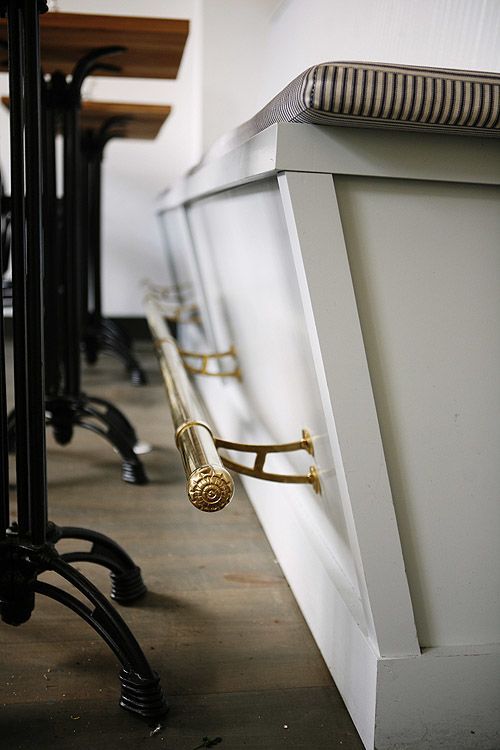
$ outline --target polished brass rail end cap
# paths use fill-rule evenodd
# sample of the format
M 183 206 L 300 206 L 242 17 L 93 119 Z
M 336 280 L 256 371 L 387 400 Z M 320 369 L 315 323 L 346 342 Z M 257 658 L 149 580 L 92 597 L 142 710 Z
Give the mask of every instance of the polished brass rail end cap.
M 222 468 L 216 468 L 209 466 L 204 466 L 192 473 L 187 482 L 187 491 L 190 502 L 198 509 L 205 512 L 215 512 L 223 509 L 232 499 L 234 492 L 234 484 L 231 476 L 228 471 Z

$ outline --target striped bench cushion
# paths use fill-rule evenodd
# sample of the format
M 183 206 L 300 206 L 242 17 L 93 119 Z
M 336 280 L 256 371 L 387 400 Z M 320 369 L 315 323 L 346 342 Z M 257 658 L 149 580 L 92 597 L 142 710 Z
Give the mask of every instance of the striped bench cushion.
M 297 77 L 250 120 L 216 143 L 209 153 L 210 157 L 242 142 L 258 132 L 277 122 L 288 122 L 380 128 L 499 137 L 500 133 L 500 74 L 374 63 L 354 62 L 330 62 L 313 66 Z

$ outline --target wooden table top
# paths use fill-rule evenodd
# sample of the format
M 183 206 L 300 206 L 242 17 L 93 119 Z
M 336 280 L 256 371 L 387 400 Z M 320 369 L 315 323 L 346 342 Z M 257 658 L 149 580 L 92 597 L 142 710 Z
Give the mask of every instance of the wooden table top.
M 117 126 L 122 133 L 121 137 L 133 139 L 154 140 L 171 111 L 171 107 L 166 105 L 152 105 L 108 102 L 92 101 L 83 101 L 81 115 L 81 130 L 97 130 L 110 119 L 117 117 L 124 117 L 129 118 L 126 123 Z
M 157 105 L 116 102 L 90 101 L 83 101 L 81 108 L 81 130 L 97 130 L 109 120 L 116 117 L 126 117 L 127 121 L 117 125 L 123 138 L 131 139 L 154 140 L 157 136 L 163 124 L 171 112 L 171 107 L 167 105 Z M 2 97 L 1 102 L 8 110 L 10 105 L 10 97 Z
M 95 75 L 118 75 L 128 77 L 159 78 L 176 78 L 189 30 L 189 20 L 170 19 L 50 12 L 40 16 L 42 65 L 45 73 L 51 73 L 57 70 L 70 75 L 76 62 L 93 49 L 116 45 L 127 47 L 126 51 L 102 60 L 121 67 L 120 73 L 100 72 Z M 0 41 L 7 41 L 6 19 L 0 19 Z M 0 62 L 0 70 L 7 70 L 6 56 Z

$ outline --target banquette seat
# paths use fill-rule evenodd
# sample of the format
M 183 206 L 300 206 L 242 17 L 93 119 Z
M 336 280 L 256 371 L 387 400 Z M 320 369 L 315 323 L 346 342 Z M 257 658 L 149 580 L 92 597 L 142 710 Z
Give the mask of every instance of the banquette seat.
M 495 74 L 346 62 L 315 65 L 300 75 L 251 120 L 217 141 L 194 170 L 160 196 L 159 208 L 172 284 L 178 289 L 181 309 L 195 305 L 198 313 L 178 322 L 178 346 L 190 352 L 226 353 L 234 346 L 241 378 L 192 376 L 219 437 L 242 443 L 285 443 L 298 439 L 304 427 L 312 434 L 322 493 L 305 484 L 276 484 L 245 476 L 243 481 L 270 541 L 367 748 L 493 748 L 498 731 L 498 587 L 499 553 L 500 345 L 499 76 Z M 276 473 L 305 474 L 311 457 L 281 453 L 269 457 Z M 220 376 L 229 369 L 223 358 L 214 357 L 213 366 Z M 425 731 L 428 744 L 413 744 Z

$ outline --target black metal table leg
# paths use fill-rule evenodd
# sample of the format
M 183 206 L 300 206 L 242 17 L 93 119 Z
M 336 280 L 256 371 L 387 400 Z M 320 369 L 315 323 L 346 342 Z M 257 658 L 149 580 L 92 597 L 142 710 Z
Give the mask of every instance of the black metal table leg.
M 43 153 L 45 165 L 43 191 L 43 228 L 45 243 L 44 263 L 45 269 L 45 296 L 46 300 L 44 329 L 46 342 L 45 379 L 47 423 L 53 426 L 56 440 L 63 445 L 71 441 L 75 426 L 87 428 L 106 438 L 122 459 L 122 478 L 129 483 L 142 484 L 147 483 L 147 476 L 134 448 L 139 445 L 135 431 L 118 408 L 108 403 L 106 409 L 94 408 L 97 400 L 82 392 L 80 350 L 82 342 L 82 321 L 87 319 L 86 295 L 82 295 L 83 286 L 87 289 L 87 255 L 92 221 L 90 206 L 100 207 L 100 194 L 97 202 L 86 179 L 92 171 L 86 162 L 82 165 L 81 135 L 79 126 L 80 90 L 85 76 L 97 69 L 117 70 L 115 66 L 100 62 L 102 57 L 122 51 L 122 47 L 109 47 L 92 51 L 75 65 L 71 81 L 56 71 L 48 81 L 43 81 Z M 111 322 L 102 318 L 96 342 L 97 349 L 112 351 L 123 359 L 135 384 L 145 382 L 144 373 L 131 353 L 130 344 Z M 57 198 L 55 152 L 56 121 L 62 126 L 64 149 L 64 192 L 62 200 Z M 19 421 L 23 422 L 27 415 L 12 413 L 8 419 L 8 439 L 10 450 L 15 449 Z M 14 326 L 26 330 L 24 307 L 17 304 Z M 16 277 L 24 278 L 23 259 L 16 257 L 12 263 L 17 266 Z M 89 427 L 86 416 L 97 420 L 98 428 Z M 13 123 L 16 117 L 16 103 L 11 104 Z M 96 298 L 100 309 L 100 290 Z M 92 236 L 99 237 L 100 227 Z M 101 152 L 104 141 L 100 136 Z M 20 358 L 15 352 L 15 363 Z M 99 221 L 99 211 L 95 218 Z
M 16 397 L 16 433 L 23 438 L 17 441 L 16 458 L 18 485 L 18 519 L 20 532 L 29 532 L 34 544 L 44 543 L 47 521 L 45 442 L 44 371 L 43 348 L 42 229 L 41 219 L 42 179 L 41 128 L 40 122 L 41 104 L 40 69 L 37 4 L 29 0 L 9 0 L 8 5 L 9 31 L 9 77 L 11 100 L 11 184 L 12 212 L 14 365 L 14 377 Z
M 80 89 L 85 76 L 99 68 L 117 69 L 101 62 L 101 58 L 122 51 L 122 47 L 110 47 L 92 51 L 76 64 L 70 82 L 60 73 L 54 73 L 50 79 L 48 101 L 52 114 L 47 117 L 48 131 L 56 116 L 62 123 L 64 150 L 64 196 L 62 200 L 62 223 L 54 211 L 56 204 L 54 185 L 48 187 L 47 192 L 52 198 L 52 215 L 55 221 L 49 222 L 49 233 L 54 236 L 54 246 L 47 251 L 56 256 L 62 269 L 59 296 L 54 288 L 56 282 L 52 281 L 53 300 L 49 300 L 49 313 L 47 321 L 57 315 L 53 353 L 58 352 L 57 360 L 50 368 L 51 376 L 48 380 L 51 387 L 47 392 L 46 410 L 49 424 L 53 426 L 55 439 L 62 445 L 70 442 L 75 426 L 89 429 L 109 441 L 122 458 L 122 478 L 129 483 L 144 484 L 147 478 L 143 465 L 134 450 L 138 442 L 136 434 L 128 419 L 113 405 L 85 394 L 81 389 L 81 371 L 80 350 L 82 335 L 82 278 L 84 243 L 88 233 L 87 218 L 82 213 L 82 165 L 80 121 Z M 51 263 L 52 275 L 57 279 L 57 270 Z
M 87 131 L 82 140 L 83 171 L 86 176 L 87 198 L 84 202 L 88 212 L 87 218 L 88 230 L 86 234 L 88 242 L 87 249 L 82 249 L 88 258 L 88 313 L 84 327 L 83 341 L 87 362 L 92 365 L 96 362 L 101 351 L 116 357 L 123 362 L 133 385 L 144 385 L 147 381 L 145 373 L 132 351 L 132 343 L 130 338 L 122 328 L 113 321 L 104 317 L 102 311 L 101 266 L 101 182 L 103 154 L 106 145 L 112 138 L 121 136 L 120 126 L 126 118 L 114 118 L 109 119 L 98 131 Z
M 7 406 L 5 347 L 4 322 L 3 289 L 0 289 L 0 542 L 5 539 L 6 530 L 10 524 L 9 501 L 9 478 L 8 445 Z M 1 236 L 0 239 L 0 264 L 3 267 L 4 248 Z
M 58 228 L 59 214 L 56 185 L 56 155 L 55 151 L 56 129 L 56 115 L 52 100 L 53 94 L 50 82 L 44 81 L 42 90 L 43 104 L 44 185 L 43 194 L 44 263 L 44 288 L 45 310 L 44 328 L 45 346 L 45 377 L 46 395 L 51 398 L 60 392 L 61 382 L 61 350 L 60 321 L 63 317 L 61 307 L 61 297 L 62 279 L 61 275 L 62 257 Z
M 90 541 L 93 545 L 90 553 L 78 553 L 109 568 L 118 580 L 118 594 L 130 600 L 139 593 L 142 580 L 133 562 L 120 547 L 106 537 L 87 530 L 69 528 L 57 531 L 47 520 L 47 488 L 45 431 L 43 255 L 42 202 L 41 71 L 40 67 L 38 13 L 47 9 L 44 2 L 31 0 L 0 0 L 0 13 L 8 16 L 9 52 L 9 72 L 11 103 L 11 152 L 14 364 L 17 491 L 17 522 L 9 525 L 8 498 L 7 433 L 3 323 L 3 303 L 0 302 L 0 466 L 0 617 L 7 624 L 20 625 L 29 620 L 35 605 L 35 594 L 40 593 L 61 602 L 89 623 L 115 653 L 122 667 L 119 677 L 122 689 L 120 705 L 148 720 L 158 719 L 166 713 L 167 707 L 159 682 L 139 645 L 122 619 L 97 589 L 55 551 L 53 536 L 72 536 Z M 38 575 L 52 570 L 87 598 L 90 606 L 66 591 L 38 580 Z
M 22 136 L 24 125 L 24 105 L 23 96 L 24 84 L 22 52 L 22 33 L 21 10 L 16 2 L 9 2 L 8 6 L 9 26 L 9 87 L 14 94 L 11 101 L 10 116 L 11 180 L 11 218 L 12 272 L 13 276 L 12 291 L 14 347 L 13 353 L 16 393 L 19 397 L 15 418 L 20 431 L 24 434 L 27 428 L 27 416 L 28 404 L 26 378 L 26 316 L 24 279 L 26 274 L 25 261 L 25 213 L 24 190 L 24 145 Z M 16 449 L 16 462 L 20 469 L 17 486 L 18 502 L 18 522 L 21 529 L 27 530 L 29 526 L 29 515 L 28 498 L 29 494 L 28 467 L 28 443 L 22 439 Z

